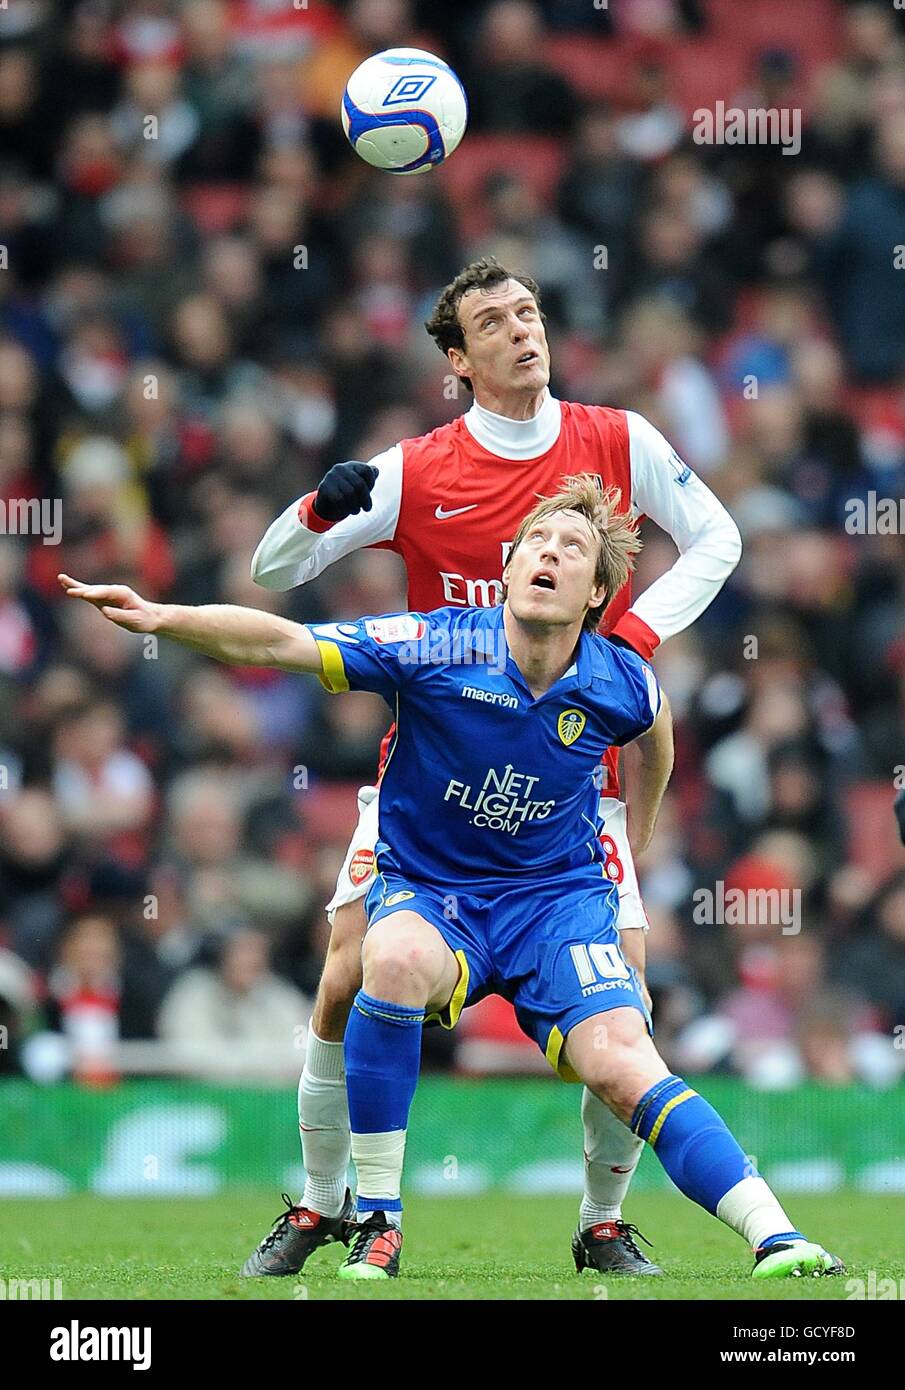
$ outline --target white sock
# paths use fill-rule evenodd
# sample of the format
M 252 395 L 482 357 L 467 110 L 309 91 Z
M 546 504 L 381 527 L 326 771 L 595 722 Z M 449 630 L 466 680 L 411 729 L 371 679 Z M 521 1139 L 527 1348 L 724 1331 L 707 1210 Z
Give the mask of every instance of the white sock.
M 382 1133 L 351 1134 L 352 1155 L 357 1174 L 358 1220 L 366 1220 L 368 1210 L 383 1210 L 390 1224 L 401 1229 L 402 1219 L 400 1192 L 407 1130 L 396 1130 Z M 363 1210 L 361 1204 L 363 1198 L 369 1205 Z
M 763 1178 L 751 1176 L 742 1179 L 724 1194 L 717 1206 L 716 1216 L 747 1241 L 752 1249 L 757 1249 L 769 1236 L 797 1230 Z
M 343 1042 L 327 1042 L 319 1038 L 309 1023 L 305 1064 L 298 1088 L 298 1111 L 303 1160 L 306 1172 L 305 1188 L 299 1204 L 327 1216 L 337 1217 L 341 1212 L 345 1195 L 350 1154 L 349 1118 L 343 1057 Z
M 645 1146 L 643 1141 L 621 1122 L 605 1104 L 588 1089 L 584 1087 L 581 1111 L 584 1130 L 585 1184 L 579 1219 L 580 1229 L 585 1230 L 599 1222 L 621 1219 L 623 1201 Z

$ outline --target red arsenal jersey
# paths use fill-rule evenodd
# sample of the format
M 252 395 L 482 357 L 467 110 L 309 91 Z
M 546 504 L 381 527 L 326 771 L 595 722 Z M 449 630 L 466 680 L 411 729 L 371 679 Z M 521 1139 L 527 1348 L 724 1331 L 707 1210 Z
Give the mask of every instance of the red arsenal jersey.
M 600 630 L 620 636 L 648 659 L 661 640 L 687 627 L 709 605 L 739 559 L 741 544 L 736 526 L 717 498 L 678 456 L 660 432 L 636 412 L 555 400 L 547 391 L 535 417 L 520 421 L 498 416 L 474 403 L 467 413 L 425 435 L 403 441 L 369 461 L 379 470 L 372 494 L 372 508 L 334 524 L 321 520 L 312 509 L 313 493 L 292 504 L 269 528 L 252 558 L 252 577 L 266 588 L 283 590 L 314 580 L 327 566 L 362 547 L 390 548 L 404 559 L 408 576 L 408 604 L 413 611 L 427 611 L 444 606 L 490 606 L 502 597 L 502 574 L 517 527 L 539 498 L 560 491 L 565 477 L 585 472 L 599 477 L 601 488 L 619 487 L 626 510 L 649 517 L 674 539 L 680 556 L 632 605 L 628 583 L 608 606 Z
M 408 575 L 408 604 L 413 610 L 427 611 L 444 606 L 492 606 L 502 600 L 502 576 L 513 538 L 523 518 L 539 500 L 560 490 L 569 474 L 590 473 L 600 478 L 602 489 L 614 485 L 620 489 L 626 511 L 632 506 L 628 430 L 624 411 L 563 402 L 561 428 L 557 440 L 543 455 L 525 460 L 502 458 L 491 453 L 471 435 L 462 417 L 421 437 L 402 441 L 403 468 L 399 515 L 393 540 L 382 543 L 402 556 Z M 630 582 L 612 601 L 605 616 L 610 626 L 630 605 Z

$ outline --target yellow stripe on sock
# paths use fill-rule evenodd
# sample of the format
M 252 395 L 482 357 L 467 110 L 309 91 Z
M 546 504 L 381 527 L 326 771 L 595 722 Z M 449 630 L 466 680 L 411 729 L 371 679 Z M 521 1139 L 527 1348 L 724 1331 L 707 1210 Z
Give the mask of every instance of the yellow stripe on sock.
M 653 1148 L 664 1123 L 670 1112 L 677 1106 L 688 1099 L 694 1097 L 697 1093 L 689 1088 L 679 1094 L 667 1102 L 660 1113 L 652 1129 L 647 1141 Z

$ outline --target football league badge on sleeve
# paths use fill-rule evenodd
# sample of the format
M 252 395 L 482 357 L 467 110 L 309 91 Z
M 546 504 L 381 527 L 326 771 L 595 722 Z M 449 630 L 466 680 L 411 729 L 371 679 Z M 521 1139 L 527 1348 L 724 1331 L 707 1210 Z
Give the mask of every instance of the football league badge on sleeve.
M 557 732 L 562 743 L 566 746 L 570 746 L 579 738 L 586 724 L 586 718 L 585 714 L 575 709 L 567 709 L 560 714 L 557 723 Z
M 679 485 L 684 487 L 692 476 L 692 470 L 678 454 L 674 449 L 670 455 L 668 462 L 673 469 L 675 474 L 674 481 Z
M 374 619 L 365 620 L 365 629 L 368 636 L 378 644 L 399 643 L 409 641 L 417 641 L 423 637 L 427 629 L 427 623 L 413 614 L 409 613 Z

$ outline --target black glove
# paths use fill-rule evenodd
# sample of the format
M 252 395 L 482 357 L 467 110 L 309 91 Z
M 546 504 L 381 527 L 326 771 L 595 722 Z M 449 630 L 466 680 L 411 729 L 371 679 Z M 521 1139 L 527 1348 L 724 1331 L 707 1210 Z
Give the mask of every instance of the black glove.
M 905 844 L 905 788 L 899 794 L 895 800 L 894 807 L 900 834 L 903 844 Z
M 335 464 L 327 473 L 320 484 L 313 502 L 314 511 L 323 521 L 336 522 L 362 511 L 370 511 L 372 507 L 371 493 L 378 475 L 378 469 L 362 462 L 353 461 Z

